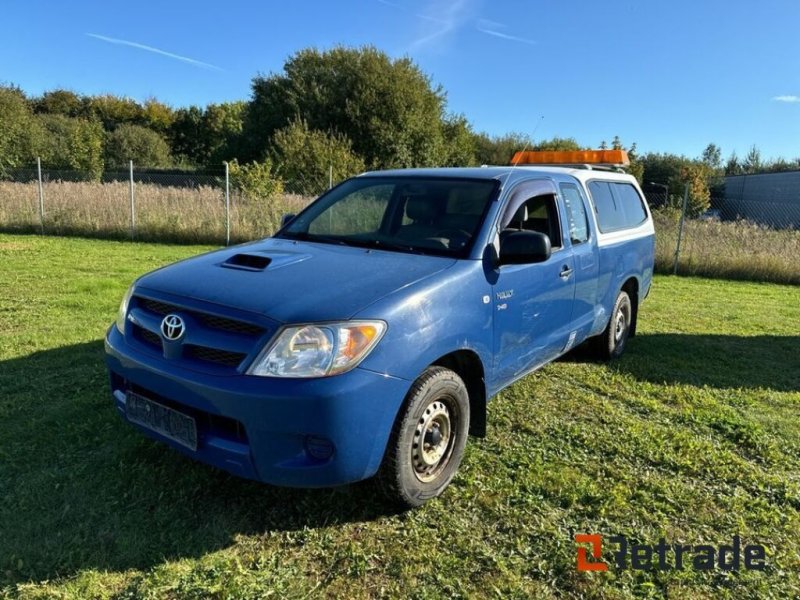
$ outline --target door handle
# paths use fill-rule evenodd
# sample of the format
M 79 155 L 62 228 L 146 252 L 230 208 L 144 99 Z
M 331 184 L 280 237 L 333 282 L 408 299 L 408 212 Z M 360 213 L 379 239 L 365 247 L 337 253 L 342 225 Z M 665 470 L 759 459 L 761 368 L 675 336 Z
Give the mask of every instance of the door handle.
M 564 265 L 559 275 L 562 279 L 567 279 L 572 275 L 573 271 L 573 269 L 566 265 Z

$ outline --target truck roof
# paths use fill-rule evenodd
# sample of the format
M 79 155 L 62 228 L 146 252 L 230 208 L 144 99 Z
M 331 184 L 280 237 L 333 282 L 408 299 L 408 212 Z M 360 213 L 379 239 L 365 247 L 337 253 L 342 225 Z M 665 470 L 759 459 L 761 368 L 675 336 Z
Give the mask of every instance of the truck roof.
M 364 172 L 360 177 L 390 176 L 395 177 L 445 177 L 479 179 L 494 179 L 499 180 L 507 178 L 514 181 L 527 178 L 532 174 L 571 176 L 582 181 L 591 179 L 626 180 L 635 181 L 634 177 L 628 173 L 589 166 L 570 165 L 566 166 L 525 166 L 521 165 L 515 167 L 507 166 L 455 167 L 398 169 Z

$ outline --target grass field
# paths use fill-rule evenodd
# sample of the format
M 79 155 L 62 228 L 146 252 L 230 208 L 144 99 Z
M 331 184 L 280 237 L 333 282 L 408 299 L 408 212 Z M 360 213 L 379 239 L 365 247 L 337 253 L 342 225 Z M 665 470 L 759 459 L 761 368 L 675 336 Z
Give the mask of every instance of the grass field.
M 660 276 L 640 314 L 640 331 L 621 360 L 608 365 L 595 364 L 580 351 L 518 382 L 491 402 L 489 437 L 471 441 L 459 473 L 444 497 L 410 513 L 395 514 L 368 484 L 318 491 L 277 489 L 238 479 L 192 461 L 138 434 L 119 419 L 108 395 L 101 340 L 127 284 L 139 273 L 206 248 L 0 234 L 0 595 L 28 598 L 258 598 L 267 597 L 553 597 L 788 598 L 800 596 L 800 297 L 799 287 Z M 768 548 L 765 572 L 630 571 L 576 572 L 574 533 L 625 534 L 632 541 L 655 544 L 662 535 L 670 542 L 724 544 L 735 534 Z

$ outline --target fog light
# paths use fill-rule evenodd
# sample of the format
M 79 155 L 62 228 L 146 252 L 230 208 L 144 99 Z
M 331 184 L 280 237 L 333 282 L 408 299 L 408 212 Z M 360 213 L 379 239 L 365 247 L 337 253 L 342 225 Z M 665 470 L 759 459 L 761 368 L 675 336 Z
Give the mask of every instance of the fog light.
M 313 458 L 319 460 L 328 460 L 334 453 L 334 444 L 329 440 L 319 436 L 307 436 L 305 442 L 306 453 Z

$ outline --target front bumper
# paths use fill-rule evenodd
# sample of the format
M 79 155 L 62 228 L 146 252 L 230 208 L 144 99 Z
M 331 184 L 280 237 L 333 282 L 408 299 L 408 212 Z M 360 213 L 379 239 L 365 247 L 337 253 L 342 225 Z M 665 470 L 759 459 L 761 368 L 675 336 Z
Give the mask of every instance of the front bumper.
M 276 485 L 294 487 L 326 487 L 362 480 L 373 475 L 380 465 L 395 418 L 411 385 L 410 381 L 359 368 L 333 377 L 309 379 L 266 378 L 242 375 L 229 376 L 206 374 L 181 368 L 172 361 L 140 352 L 130 347 L 113 325 L 106 335 L 105 346 L 113 396 L 120 414 L 125 418 L 126 391 L 133 391 L 193 416 L 198 424 L 198 446 L 195 452 L 157 433 L 134 424 L 140 430 L 197 460 L 219 467 L 240 476 Z

